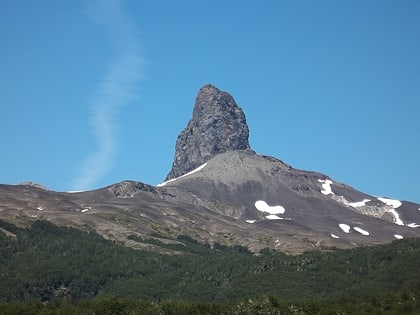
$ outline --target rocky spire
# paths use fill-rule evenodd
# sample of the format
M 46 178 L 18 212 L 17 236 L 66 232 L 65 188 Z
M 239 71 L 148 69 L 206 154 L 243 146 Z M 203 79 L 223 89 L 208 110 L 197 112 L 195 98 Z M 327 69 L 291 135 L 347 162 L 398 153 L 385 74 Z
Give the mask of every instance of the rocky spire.
M 248 141 L 249 131 L 244 113 L 236 103 L 231 95 L 218 89 L 212 85 L 206 85 L 200 89 L 196 98 L 193 115 L 186 128 L 179 134 L 176 142 L 175 155 L 171 170 L 167 176 L 166 180 L 178 177 L 196 168 L 216 155 L 227 151 L 238 150 L 250 150 L 250 146 Z

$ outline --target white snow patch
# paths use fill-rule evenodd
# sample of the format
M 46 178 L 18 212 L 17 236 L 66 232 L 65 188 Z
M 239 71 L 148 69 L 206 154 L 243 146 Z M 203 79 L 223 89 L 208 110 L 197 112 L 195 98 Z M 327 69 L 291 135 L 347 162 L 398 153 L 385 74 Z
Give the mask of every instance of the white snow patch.
M 85 191 L 82 190 L 75 190 L 71 191 L 67 191 L 67 193 L 80 193 Z
M 342 231 L 346 233 L 349 233 L 350 231 L 350 226 L 346 224 L 342 223 L 340 224 L 339 225 L 339 226 Z
M 275 206 L 269 206 L 266 202 L 262 200 L 259 200 L 255 202 L 255 205 L 256 209 L 262 212 L 265 212 L 274 215 L 279 214 L 283 214 L 285 213 L 285 209 L 284 207 L 279 205 Z
M 335 235 L 336 234 L 331 233 L 331 237 L 337 239 L 339 239 L 339 236 Z
M 179 177 L 177 178 L 181 178 L 195 173 L 201 170 L 205 167 L 206 167 L 207 163 L 205 163 L 195 169 L 183 175 L 182 175 Z
M 349 206 L 354 207 L 361 207 L 366 206 L 366 203 L 372 200 L 368 199 L 364 199 L 363 201 L 355 202 L 348 203 Z
M 359 227 L 353 227 L 353 229 L 361 234 L 367 236 L 371 234 L 367 231 Z
M 82 209 L 81 212 L 84 213 L 90 210 L 90 208 L 84 208 L 86 209 Z
M 44 210 L 42 206 L 38 206 L 37 209 L 37 210 L 42 211 Z
M 269 214 L 271 215 L 267 215 L 266 218 L 266 219 L 273 220 L 281 220 L 282 218 L 274 214 Z
M 185 177 L 195 173 L 203 169 L 207 164 L 208 163 L 205 163 L 195 169 L 191 171 L 176 178 L 174 178 L 164 182 L 157 185 L 155 186 L 157 187 L 161 187 L 166 185 L 166 184 L 177 180 L 177 179 Z
M 334 194 L 332 191 L 331 186 L 334 183 L 331 180 L 327 179 L 326 180 L 318 179 L 318 182 L 322 183 L 322 188 L 321 193 L 325 195 Z
M 404 226 L 404 224 L 402 220 L 400 218 L 398 212 L 394 209 L 388 211 L 395 217 L 395 224 L 399 225 Z
M 393 236 L 397 239 L 403 239 L 403 236 L 398 234 L 396 234 Z
M 420 227 L 420 225 L 416 223 L 411 223 L 407 225 L 407 226 L 411 228 L 415 228 Z
M 395 209 L 401 206 L 402 205 L 401 201 L 387 198 L 382 197 L 378 197 L 377 199 L 382 202 L 388 205 L 393 207 Z
M 246 222 L 252 224 L 256 222 L 256 220 L 246 220 Z
M 156 187 L 162 187 L 166 185 L 168 183 L 176 181 L 178 178 L 181 178 L 179 177 L 172 179 L 169 180 L 156 185 Z

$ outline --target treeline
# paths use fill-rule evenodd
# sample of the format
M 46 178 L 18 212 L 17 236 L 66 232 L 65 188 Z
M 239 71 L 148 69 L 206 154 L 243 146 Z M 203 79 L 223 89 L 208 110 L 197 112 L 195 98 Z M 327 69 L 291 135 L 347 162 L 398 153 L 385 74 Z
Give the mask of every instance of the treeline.
M 289 256 L 279 252 L 266 249 L 254 256 L 241 246 L 233 248 L 217 245 L 212 249 L 184 236 L 178 238 L 183 245 L 158 244 L 184 253 L 180 255 L 165 255 L 127 248 L 106 240 L 93 232 L 84 232 L 77 229 L 56 226 L 44 221 L 38 221 L 26 229 L 21 229 L 0 220 L 0 227 L 17 235 L 12 237 L 0 232 L 0 303 L 0 314 L 8 314 L 5 310 L 29 307 L 38 314 L 57 313 L 59 308 L 64 314 L 78 308 L 86 309 L 85 313 L 77 311 L 72 314 L 106 314 L 96 310 L 110 303 L 125 310 L 123 314 L 153 314 L 158 311 L 162 314 L 256 314 L 333 314 L 346 313 L 363 314 L 361 308 L 385 314 L 420 314 L 420 239 L 409 239 L 396 241 L 388 245 L 341 250 L 307 252 L 298 256 Z M 21 314 L 32 314 L 22 310 Z
M 70 301 L 63 299 L 54 299 L 45 304 L 38 301 L 21 302 L 17 301 L 0 303 L 0 315 L 75 315 L 128 315 L 132 314 L 167 315 L 183 315 L 194 314 L 221 315 L 226 314 L 249 315 L 253 314 L 280 315 L 349 315 L 353 314 L 362 315 L 366 314 L 385 315 L 419 314 L 420 304 L 407 296 L 394 294 L 388 294 L 384 296 L 373 296 L 360 299 L 348 298 L 312 300 L 307 302 L 291 303 L 273 296 L 263 296 L 258 298 L 241 301 L 219 303 L 176 300 L 168 300 L 155 302 L 138 299 L 117 298 L 112 296 L 86 300 Z

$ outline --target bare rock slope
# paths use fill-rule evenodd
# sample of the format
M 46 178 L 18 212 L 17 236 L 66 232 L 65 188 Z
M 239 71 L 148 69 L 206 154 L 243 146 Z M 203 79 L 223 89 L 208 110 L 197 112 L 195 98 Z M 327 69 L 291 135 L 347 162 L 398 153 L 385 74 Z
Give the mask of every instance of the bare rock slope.
M 210 244 L 243 245 L 256 252 L 263 248 L 268 247 L 291 253 L 299 253 L 308 249 L 337 247 L 342 248 L 387 243 L 397 239 L 420 236 L 420 204 L 371 196 L 336 181 L 321 173 L 296 169 L 276 158 L 257 154 L 249 147 L 248 130 L 244 114 L 230 95 L 207 84 L 199 91 L 191 120 L 178 137 L 173 165 L 166 181 L 156 186 L 133 181 L 125 181 L 92 191 L 73 193 L 54 192 L 31 185 L 0 185 L 0 219 L 19 225 L 25 225 L 40 219 L 67 226 L 72 226 L 95 231 L 107 238 L 116 240 L 128 246 L 152 250 L 166 251 L 155 242 L 177 243 L 177 236 L 187 235 L 201 242 Z M 0 232 L 11 233 L 3 228 Z

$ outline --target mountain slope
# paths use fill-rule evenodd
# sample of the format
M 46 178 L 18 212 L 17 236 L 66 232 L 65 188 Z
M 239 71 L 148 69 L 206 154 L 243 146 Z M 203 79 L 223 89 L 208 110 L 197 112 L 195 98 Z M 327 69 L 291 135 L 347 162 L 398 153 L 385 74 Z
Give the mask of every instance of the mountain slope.
M 31 184 L 13 186 L 0 184 L 0 218 L 19 225 L 27 225 L 36 220 L 46 220 L 60 225 L 73 226 L 95 231 L 107 238 L 117 240 L 128 246 L 152 250 L 169 251 L 156 244 L 160 242 L 176 244 L 178 235 L 187 235 L 203 243 L 247 246 L 252 251 L 257 252 L 263 248 L 268 247 L 291 253 L 299 253 L 309 249 L 336 247 L 340 248 L 387 243 L 393 240 L 420 236 L 420 205 L 413 203 L 371 196 L 336 181 L 321 173 L 296 169 L 276 158 L 256 154 L 248 144 L 248 128 L 244 114 L 231 95 L 207 84 L 198 93 L 192 119 L 178 137 L 173 165 L 166 181 L 156 187 L 135 181 L 126 181 L 96 190 L 76 193 L 63 193 L 46 190 Z
M 180 251 L 184 255 L 166 255 L 130 249 L 104 239 L 94 233 L 87 233 L 76 229 L 64 228 L 40 221 L 25 229 L 20 229 L 0 221 L 0 226 L 13 232 L 15 237 L 0 236 L 0 302 L 14 300 L 36 300 L 47 301 L 60 297 L 76 300 L 110 295 L 128 298 L 140 298 L 155 301 L 173 299 L 226 302 L 271 294 L 291 302 L 301 302 L 328 297 L 357 298 L 388 293 L 405 293 L 408 299 L 418 298 L 420 291 L 420 271 L 418 267 L 420 248 L 419 240 L 404 240 L 373 248 L 362 248 L 324 252 L 312 251 L 294 257 L 275 251 L 264 250 L 258 255 L 252 255 L 243 249 L 217 246 L 215 250 L 198 244 L 186 237 L 178 238 L 179 245 L 166 245 Z
M 248 151 L 234 151 L 221 154 L 208 161 L 203 168 L 198 171 L 155 187 L 136 182 L 127 181 L 94 191 L 74 193 L 58 193 L 31 186 L 16 186 L 0 185 L 0 214 L 3 219 L 22 225 L 35 220 L 47 220 L 60 225 L 78 226 L 84 229 L 93 229 L 108 239 L 115 239 L 129 246 L 154 249 L 153 245 L 132 240 L 134 235 L 138 239 L 154 239 L 164 242 L 172 242 L 178 235 L 188 235 L 202 242 L 212 244 L 216 242 L 229 245 L 240 244 L 248 247 L 254 251 L 269 247 L 292 253 L 319 247 L 337 247 L 346 248 L 354 246 L 387 243 L 398 237 L 419 237 L 419 229 L 415 227 L 420 220 L 419 205 L 403 202 L 395 209 L 377 198 L 359 192 L 345 185 L 334 182 L 330 185 L 331 193 L 325 196 L 327 176 L 318 173 L 296 170 L 273 158 L 259 156 Z M 356 206 L 359 201 L 370 199 L 365 206 Z

